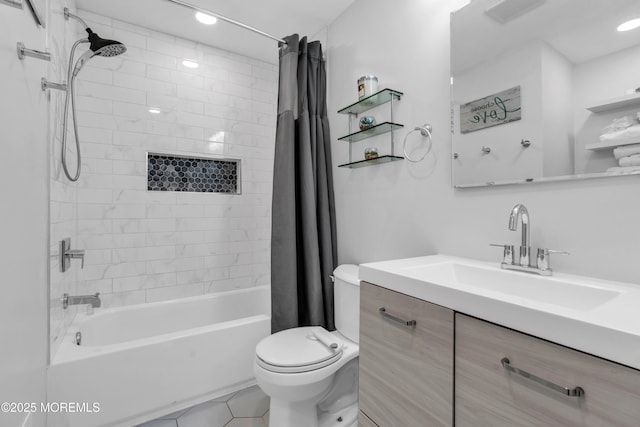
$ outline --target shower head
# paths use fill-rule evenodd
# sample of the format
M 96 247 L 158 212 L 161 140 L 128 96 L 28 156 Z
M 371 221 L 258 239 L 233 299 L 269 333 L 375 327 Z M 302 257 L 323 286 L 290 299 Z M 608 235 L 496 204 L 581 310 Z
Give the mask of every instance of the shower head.
M 108 57 L 116 56 L 125 53 L 127 49 L 123 43 L 113 40 L 104 39 L 100 37 L 89 28 L 85 28 L 88 34 L 88 39 L 90 43 L 90 50 L 96 55 Z
M 127 49 L 123 43 L 113 40 L 104 39 L 100 37 L 89 28 L 87 26 L 86 30 L 88 34 L 88 41 L 90 44 L 89 50 L 82 55 L 77 61 L 73 71 L 73 76 L 75 77 L 86 63 L 90 59 L 95 56 L 112 57 L 125 53 Z
M 90 43 L 90 50 L 96 55 L 104 56 L 108 57 L 120 55 L 127 50 L 125 45 L 117 41 L 104 39 L 101 38 L 89 28 L 87 24 L 83 19 L 69 11 L 68 7 L 64 7 L 64 16 L 66 20 L 73 18 L 82 24 L 88 34 L 88 40 Z

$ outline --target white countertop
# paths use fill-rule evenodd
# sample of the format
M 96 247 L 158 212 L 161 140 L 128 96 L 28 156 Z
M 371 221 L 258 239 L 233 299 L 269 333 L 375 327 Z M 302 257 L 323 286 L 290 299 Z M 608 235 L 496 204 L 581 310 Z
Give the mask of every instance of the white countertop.
M 428 282 L 408 273 L 413 266 L 435 264 L 453 261 L 488 269 L 500 269 L 499 263 L 490 263 L 443 255 L 429 256 L 361 264 L 359 272 L 360 279 L 380 286 L 529 334 L 544 339 L 576 349 L 635 368 L 640 370 L 640 284 L 613 282 L 555 272 L 548 278 L 553 286 L 553 280 L 569 280 L 588 287 L 615 290 L 619 295 L 591 309 L 575 309 L 560 305 L 483 289 L 477 286 L 467 286 L 463 284 L 441 284 Z M 528 273 L 503 270 L 504 274 L 513 275 L 513 281 L 532 275 Z

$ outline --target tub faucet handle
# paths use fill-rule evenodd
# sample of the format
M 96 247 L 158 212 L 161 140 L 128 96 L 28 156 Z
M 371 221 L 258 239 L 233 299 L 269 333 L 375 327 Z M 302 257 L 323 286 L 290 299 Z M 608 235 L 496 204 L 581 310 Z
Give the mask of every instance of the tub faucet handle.
M 80 250 L 76 249 L 74 250 L 68 250 L 65 254 L 68 258 L 73 259 L 80 259 L 81 261 L 81 266 L 82 270 L 84 268 L 85 256 L 85 250 L 80 249 Z
M 60 272 L 65 272 L 70 268 L 72 259 L 81 259 L 81 268 L 84 268 L 85 250 L 81 249 L 71 249 L 71 238 L 65 238 L 59 242 L 59 258 Z

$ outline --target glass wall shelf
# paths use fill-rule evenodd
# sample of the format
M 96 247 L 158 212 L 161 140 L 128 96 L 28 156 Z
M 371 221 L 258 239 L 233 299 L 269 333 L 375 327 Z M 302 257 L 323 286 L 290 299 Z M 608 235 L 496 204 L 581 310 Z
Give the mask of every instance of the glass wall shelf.
M 403 157 L 389 155 L 385 155 L 372 159 L 366 160 L 362 160 L 345 164 L 340 165 L 337 167 L 343 167 L 352 169 L 381 164 L 386 163 L 403 160 L 405 158 Z
M 390 101 L 394 98 L 400 100 L 402 94 L 404 93 L 395 90 L 386 88 L 374 94 L 360 100 L 338 111 L 339 114 L 359 114 L 373 108 L 386 103 Z
M 395 123 L 388 122 L 384 122 L 370 128 L 347 135 L 337 139 L 341 141 L 354 142 L 359 141 L 364 139 L 369 138 L 396 130 L 404 127 L 404 125 Z

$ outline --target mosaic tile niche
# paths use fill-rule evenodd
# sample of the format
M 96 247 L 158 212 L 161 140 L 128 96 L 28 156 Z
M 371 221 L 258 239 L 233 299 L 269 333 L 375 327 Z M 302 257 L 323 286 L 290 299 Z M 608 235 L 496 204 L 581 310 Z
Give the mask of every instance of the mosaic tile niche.
M 147 153 L 147 190 L 153 191 L 202 192 L 215 193 L 240 194 L 240 161 L 235 159 L 217 159 L 181 156 L 168 154 Z

